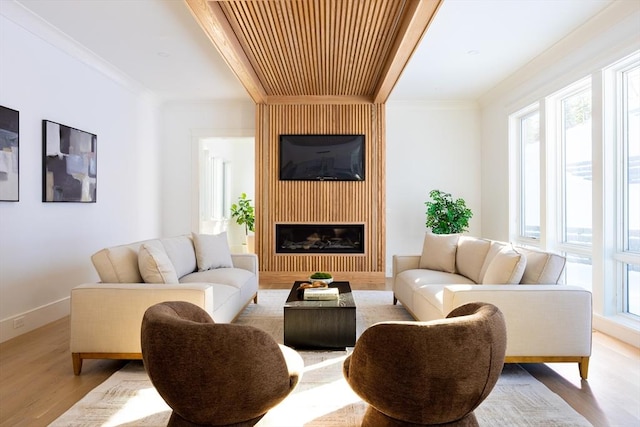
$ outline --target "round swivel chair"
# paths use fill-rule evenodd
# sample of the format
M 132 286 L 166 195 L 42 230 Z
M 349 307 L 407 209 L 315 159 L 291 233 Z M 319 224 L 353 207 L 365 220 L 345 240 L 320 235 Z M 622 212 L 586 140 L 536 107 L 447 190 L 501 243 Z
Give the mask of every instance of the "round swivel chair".
M 160 395 L 173 410 L 168 426 L 253 426 L 273 407 L 283 400 L 294 388 L 300 379 L 304 366 L 302 358 L 296 351 L 278 344 L 268 333 L 250 326 L 230 324 L 216 324 L 204 310 L 189 302 L 164 302 L 148 308 L 143 317 L 141 333 L 142 353 L 145 367 L 152 382 Z
M 506 344 L 506 329 L 503 315 L 495 305 L 480 303 L 469 303 L 454 309 L 445 319 L 427 322 L 382 322 L 369 327 L 357 341 L 352 354 L 345 361 L 343 367 L 344 376 L 351 387 L 369 406 L 365 414 L 362 425 L 380 427 L 403 426 L 478 426 L 473 410 L 488 396 L 500 376 L 504 363 Z

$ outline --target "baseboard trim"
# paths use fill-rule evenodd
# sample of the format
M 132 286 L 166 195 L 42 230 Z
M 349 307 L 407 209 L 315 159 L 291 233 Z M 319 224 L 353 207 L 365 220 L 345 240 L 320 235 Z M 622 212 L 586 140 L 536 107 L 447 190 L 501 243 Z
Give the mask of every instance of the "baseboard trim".
M 70 296 L 59 300 L 13 316 L 0 321 L 0 343 L 4 342 L 29 332 L 69 315 L 70 311 Z M 13 322 L 22 320 L 23 326 L 15 328 Z
M 624 324 L 626 319 L 622 318 L 618 321 L 614 320 L 615 318 L 603 316 L 594 313 L 593 318 L 593 328 L 596 330 L 613 337 L 637 348 L 640 348 L 640 331 L 632 326 Z

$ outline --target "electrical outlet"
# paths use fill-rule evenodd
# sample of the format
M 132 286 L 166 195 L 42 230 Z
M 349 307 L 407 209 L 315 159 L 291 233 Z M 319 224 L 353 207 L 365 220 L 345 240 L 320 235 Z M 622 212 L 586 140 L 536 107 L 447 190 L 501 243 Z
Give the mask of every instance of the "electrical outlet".
M 13 328 L 16 329 L 21 328 L 25 326 L 25 317 L 23 316 L 16 318 L 13 321 Z

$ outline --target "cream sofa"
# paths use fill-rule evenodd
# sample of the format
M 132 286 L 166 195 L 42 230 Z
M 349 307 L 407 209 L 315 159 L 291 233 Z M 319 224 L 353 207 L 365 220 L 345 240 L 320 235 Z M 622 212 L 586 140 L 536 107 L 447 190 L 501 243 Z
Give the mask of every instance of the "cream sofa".
M 400 301 L 416 320 L 425 321 L 444 318 L 453 309 L 469 302 L 484 302 L 496 305 L 504 314 L 507 327 L 506 363 L 575 362 L 579 364 L 580 377 L 587 378 L 592 336 L 592 300 L 590 292 L 580 287 L 560 284 L 566 258 L 555 254 L 519 247 L 513 247 L 507 243 L 465 236 L 451 235 L 438 235 L 426 233 L 422 255 L 394 255 L 393 260 L 393 282 L 394 304 Z
M 188 301 L 204 309 L 217 323 L 230 323 L 252 300 L 257 304 L 258 280 L 258 262 L 256 254 L 230 254 L 225 232 L 218 235 L 189 235 L 150 240 L 103 249 L 92 256 L 92 261 L 102 282 L 79 285 L 71 291 L 71 349 L 74 373 L 80 375 L 83 359 L 141 359 L 140 331 L 143 314 L 152 305 L 166 301 Z

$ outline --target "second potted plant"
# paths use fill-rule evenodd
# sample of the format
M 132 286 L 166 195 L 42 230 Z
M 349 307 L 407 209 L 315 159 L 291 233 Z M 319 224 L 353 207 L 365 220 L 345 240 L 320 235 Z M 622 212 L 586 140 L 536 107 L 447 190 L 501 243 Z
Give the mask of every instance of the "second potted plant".
M 231 217 L 235 220 L 238 225 L 244 226 L 245 230 L 245 243 L 247 246 L 248 252 L 254 252 L 253 238 L 250 239 L 249 231 L 254 232 L 255 220 L 255 211 L 253 206 L 251 206 L 251 199 L 247 199 L 247 194 L 243 192 L 238 199 L 237 203 L 233 203 L 231 206 Z
M 472 211 L 466 207 L 465 201 L 461 198 L 453 200 L 451 194 L 438 190 L 432 190 L 429 194 L 431 200 L 424 202 L 427 208 L 426 217 L 426 226 L 431 229 L 434 234 L 446 234 L 461 233 L 468 230 L 469 220 L 473 215 Z

